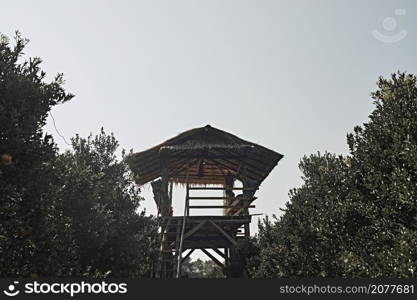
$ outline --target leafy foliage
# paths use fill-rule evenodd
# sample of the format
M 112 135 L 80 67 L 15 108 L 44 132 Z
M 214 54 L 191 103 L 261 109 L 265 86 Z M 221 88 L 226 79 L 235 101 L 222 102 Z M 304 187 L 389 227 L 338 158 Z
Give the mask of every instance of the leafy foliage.
M 40 68 L 41 59 L 37 58 L 31 59 L 22 63 L 18 61 L 27 42 L 16 34 L 16 44 L 13 48 L 9 46 L 9 40 L 4 36 L 0 37 L 0 150 L 2 157 L 0 168 L 0 276 L 23 276 L 71 273 L 75 253 L 67 249 L 73 249 L 72 234 L 67 225 L 67 219 L 63 217 L 60 205 L 51 195 L 53 177 L 48 164 L 56 154 L 56 148 L 51 136 L 43 135 L 42 128 L 45 124 L 48 112 L 52 106 L 71 100 L 72 95 L 65 92 L 62 86 L 63 82 L 61 73 L 50 83 L 44 83 L 45 74 Z
M 119 144 L 113 135 L 106 135 L 103 128 L 100 134 L 93 139 L 91 135 L 86 139 L 76 136 L 72 141 L 74 151 L 64 153 L 58 157 L 56 165 L 61 174 L 57 174 L 56 183 L 60 187 L 59 196 L 64 204 L 64 214 L 70 218 L 75 235 L 78 248 L 79 261 L 83 270 L 87 269 L 95 273 L 108 274 L 119 277 L 142 277 L 150 275 L 152 260 L 157 248 L 157 229 L 155 221 L 150 217 L 145 217 L 144 212 L 138 213 L 139 204 L 142 199 L 139 188 L 134 184 L 127 166 L 124 162 L 117 161 L 115 153 Z
M 78 136 L 72 140 L 74 149 L 60 155 L 51 136 L 44 134 L 42 128 L 52 107 L 70 100 L 74 96 L 64 91 L 62 74 L 58 74 L 51 83 L 45 83 L 45 73 L 40 69 L 41 59 L 35 58 L 20 62 L 27 41 L 17 34 L 14 48 L 4 36 L 0 37 L 0 240 L 0 277 L 73 276 L 97 276 L 140 277 L 149 276 L 155 246 L 156 224 L 152 217 L 145 217 L 144 212 L 139 212 L 140 192 L 135 186 L 125 163 L 116 159 L 117 142 L 113 135 L 108 136 L 102 131 L 97 137 L 84 139 Z
M 328 154 L 318 154 L 303 158 L 299 166 L 304 175 L 304 185 L 290 192 L 290 201 L 286 206 L 284 216 L 272 222 L 267 219 L 259 226 L 260 231 L 257 240 L 260 265 L 251 274 L 256 277 L 334 276 L 351 277 L 416 277 L 417 263 L 417 81 L 415 76 L 402 73 L 392 75 L 391 79 L 380 78 L 378 82 L 379 89 L 372 94 L 376 107 L 370 116 L 370 122 L 354 129 L 353 133 L 348 135 L 350 155 L 345 157 Z

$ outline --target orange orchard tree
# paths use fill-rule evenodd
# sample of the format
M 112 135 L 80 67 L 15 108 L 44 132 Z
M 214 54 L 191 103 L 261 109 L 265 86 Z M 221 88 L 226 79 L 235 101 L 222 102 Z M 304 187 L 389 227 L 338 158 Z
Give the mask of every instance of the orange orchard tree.
M 62 86 L 62 75 L 58 74 L 51 83 L 44 82 L 45 74 L 40 68 L 41 61 L 38 57 L 22 61 L 23 50 L 27 42 L 16 33 L 14 46 L 10 45 L 8 37 L 0 36 L 0 150 L 1 156 L 0 179 L 0 276 L 27 276 L 40 273 L 42 275 L 68 273 L 74 266 L 68 262 L 75 258 L 74 253 L 67 250 L 73 247 L 71 233 L 66 224 L 68 220 L 63 217 L 60 205 L 51 194 L 52 173 L 49 165 L 56 155 L 56 147 L 51 137 L 43 133 L 42 128 L 45 124 L 49 110 L 55 105 L 70 100 L 73 96 L 65 92 Z
M 48 113 L 53 106 L 70 100 L 73 96 L 64 90 L 62 74 L 58 74 L 52 82 L 45 83 L 45 74 L 40 67 L 40 58 L 23 59 L 22 55 L 27 41 L 16 34 L 14 47 L 5 36 L 0 36 L 0 240 L 0 277 L 79 276 L 95 276 L 142 277 L 147 275 L 151 266 L 152 238 L 155 234 L 152 219 L 136 213 L 140 199 L 137 188 L 132 185 L 126 166 L 114 158 L 118 143 L 114 138 L 101 133 L 97 139 L 74 139 L 73 144 L 77 150 L 60 154 L 51 136 L 44 133 L 42 129 L 46 122 Z
M 258 277 L 301 277 L 305 276 L 342 277 L 417 277 L 417 79 L 415 75 L 399 73 L 388 79 L 380 78 L 378 82 L 379 89 L 372 94 L 375 106 L 368 123 L 354 128 L 354 132 L 348 135 L 349 155 L 345 157 L 328 154 L 317 154 L 302 158 L 300 168 L 303 173 L 304 184 L 300 187 L 292 190 L 283 216 L 274 222 L 267 220 L 261 224 L 257 244 L 259 253 L 251 258 L 249 265 L 252 275 Z

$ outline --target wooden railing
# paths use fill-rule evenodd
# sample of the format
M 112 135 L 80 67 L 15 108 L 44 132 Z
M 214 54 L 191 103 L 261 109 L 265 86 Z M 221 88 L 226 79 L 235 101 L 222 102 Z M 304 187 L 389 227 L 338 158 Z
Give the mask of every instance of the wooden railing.
M 255 208 L 255 205 L 249 204 L 258 198 L 254 197 L 234 197 L 234 198 L 223 196 L 190 196 L 190 191 L 196 190 L 201 191 L 211 191 L 215 190 L 220 191 L 255 191 L 259 188 L 250 188 L 236 187 L 232 188 L 216 187 L 197 187 L 187 186 L 186 197 L 187 215 L 189 215 L 189 209 L 233 209 L 234 211 L 233 215 L 237 214 L 243 209 L 251 208 Z M 200 201 L 204 200 L 228 200 L 232 203 L 228 205 L 190 205 L 190 201 Z M 240 205 L 242 201 L 247 202 Z

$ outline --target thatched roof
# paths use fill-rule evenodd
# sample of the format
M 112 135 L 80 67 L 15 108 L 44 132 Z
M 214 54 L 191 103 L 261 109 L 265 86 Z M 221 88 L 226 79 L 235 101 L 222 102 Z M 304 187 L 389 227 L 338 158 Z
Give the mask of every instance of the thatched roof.
M 170 181 L 180 183 L 207 184 L 223 184 L 225 175 L 230 174 L 236 178 L 241 180 L 245 178 L 256 181 L 259 185 L 277 164 L 283 155 L 259 145 L 241 139 L 231 134 L 207 125 L 203 127 L 189 130 L 156 146 L 142 152 L 134 153 L 125 159 L 135 175 L 136 182 L 141 185 L 160 177 L 165 168 Z

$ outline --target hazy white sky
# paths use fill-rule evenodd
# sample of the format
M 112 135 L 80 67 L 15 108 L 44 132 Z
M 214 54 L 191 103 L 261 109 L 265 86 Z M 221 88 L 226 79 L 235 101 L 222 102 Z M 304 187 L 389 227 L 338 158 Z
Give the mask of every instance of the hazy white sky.
M 401 70 L 417 73 L 417 1 L 360 1 L 309 0 L 303 1 L 221 0 L 83 1 L 1 1 L 0 32 L 10 35 L 18 29 L 31 41 L 26 50 L 26 55 L 43 57 L 43 67 L 51 77 L 59 71 L 65 74 L 67 90 L 77 95 L 72 101 L 53 109 L 58 128 L 67 139 L 79 132 L 82 136 L 98 132 L 102 125 L 107 132 L 114 132 L 123 148 L 141 151 L 185 130 L 209 124 L 286 155 L 261 186 L 253 213 L 275 214 L 284 207 L 289 189 L 301 185 L 298 163 L 303 155 L 323 151 L 346 153 L 346 135 L 355 125 L 365 122 L 373 106 L 368 93 L 374 90 L 377 77 Z M 156 212 L 149 188 L 143 194 L 148 198 L 144 205 L 150 214 Z M 49 122 L 46 130 L 53 134 L 61 149 L 67 148 Z M 175 203 L 175 212 L 181 211 L 182 196 Z

